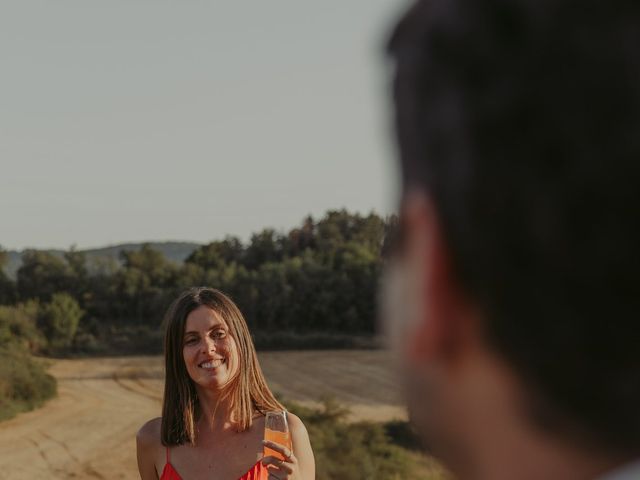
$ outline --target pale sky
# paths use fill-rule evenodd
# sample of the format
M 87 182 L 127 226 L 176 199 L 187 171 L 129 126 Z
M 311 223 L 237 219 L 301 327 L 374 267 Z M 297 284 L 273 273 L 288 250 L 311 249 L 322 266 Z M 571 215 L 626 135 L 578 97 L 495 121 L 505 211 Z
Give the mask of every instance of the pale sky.
M 402 0 L 272 0 L 268 1 L 130 0 L 1 0 L 0 9 L 0 243 L 5 249 L 95 247 L 128 241 L 163 240 L 209 241 L 230 234 L 245 238 L 264 227 L 288 230 L 309 214 L 319 217 L 328 209 L 346 208 L 363 213 L 391 213 L 395 204 L 396 180 L 383 45 L 393 21 L 407 4 Z

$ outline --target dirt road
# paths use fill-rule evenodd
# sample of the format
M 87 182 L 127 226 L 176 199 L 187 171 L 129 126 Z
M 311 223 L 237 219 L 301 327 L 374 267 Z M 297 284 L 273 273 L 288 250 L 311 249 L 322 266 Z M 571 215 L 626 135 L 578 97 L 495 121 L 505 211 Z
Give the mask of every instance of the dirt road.
M 44 407 L 0 424 L 0 480 L 65 479 L 137 479 L 135 452 L 135 431 L 148 419 L 159 415 L 163 382 L 162 360 L 158 357 L 111 358 L 53 361 L 50 371 L 58 380 L 58 397 L 48 402 Z M 368 418 L 378 420 L 404 417 L 405 413 L 400 404 L 395 380 L 386 353 L 378 351 L 341 351 L 301 352 L 270 352 L 260 354 L 260 359 L 272 389 L 289 399 L 304 402 L 313 402 L 325 394 L 334 396 L 351 407 L 354 419 Z

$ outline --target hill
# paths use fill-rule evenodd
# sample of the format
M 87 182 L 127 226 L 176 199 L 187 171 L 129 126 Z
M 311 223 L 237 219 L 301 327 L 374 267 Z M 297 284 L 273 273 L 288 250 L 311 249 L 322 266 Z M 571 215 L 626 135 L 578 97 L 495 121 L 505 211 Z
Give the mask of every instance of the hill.
M 176 263 L 182 263 L 200 244 L 192 242 L 184 242 L 168 241 L 166 242 L 152 242 L 126 243 L 92 249 L 82 250 L 78 250 L 86 254 L 89 265 L 93 264 L 102 259 L 120 261 L 120 251 L 134 251 L 139 250 L 143 245 L 148 244 L 154 249 L 160 251 L 170 260 Z M 17 270 L 21 267 L 21 258 L 23 251 L 9 250 L 7 253 L 7 261 L 4 270 L 10 278 L 15 279 Z M 45 251 L 57 256 L 62 257 L 64 250 L 50 249 Z

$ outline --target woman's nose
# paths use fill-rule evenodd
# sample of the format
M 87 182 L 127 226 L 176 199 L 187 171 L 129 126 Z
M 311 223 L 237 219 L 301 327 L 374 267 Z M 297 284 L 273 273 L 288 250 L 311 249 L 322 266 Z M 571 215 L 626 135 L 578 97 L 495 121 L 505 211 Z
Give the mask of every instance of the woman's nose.
M 216 343 L 215 339 L 206 336 L 203 346 L 205 353 L 216 350 Z

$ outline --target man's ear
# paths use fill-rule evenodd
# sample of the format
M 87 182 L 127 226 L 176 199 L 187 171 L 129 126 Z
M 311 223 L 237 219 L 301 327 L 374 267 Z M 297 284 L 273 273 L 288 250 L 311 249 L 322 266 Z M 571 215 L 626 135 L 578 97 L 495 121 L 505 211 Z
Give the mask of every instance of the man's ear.
M 401 212 L 404 224 L 404 249 L 407 266 L 409 298 L 413 305 L 412 334 L 409 338 L 407 353 L 411 362 L 438 362 L 447 358 L 457 350 L 458 343 L 462 342 L 460 312 L 463 307 L 462 296 L 454 279 L 451 263 L 442 228 L 431 200 L 424 192 L 412 191 L 404 197 Z

